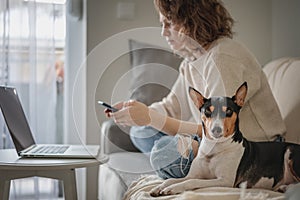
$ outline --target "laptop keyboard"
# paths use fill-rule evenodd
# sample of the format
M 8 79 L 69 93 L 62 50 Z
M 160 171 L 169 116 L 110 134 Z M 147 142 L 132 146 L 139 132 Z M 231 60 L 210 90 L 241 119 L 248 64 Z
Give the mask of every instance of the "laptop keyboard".
M 36 150 L 33 150 L 32 153 L 50 154 L 62 154 L 70 147 L 68 146 L 44 146 L 36 148 Z

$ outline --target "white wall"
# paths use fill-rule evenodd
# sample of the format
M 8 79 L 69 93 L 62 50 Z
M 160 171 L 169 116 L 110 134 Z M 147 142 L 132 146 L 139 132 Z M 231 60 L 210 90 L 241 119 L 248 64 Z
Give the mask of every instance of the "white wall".
M 272 0 L 272 59 L 278 58 L 284 56 L 291 56 L 300 57 L 300 0 Z
M 228 9 L 235 21 L 234 31 L 235 33 L 234 37 L 243 43 L 253 52 L 260 63 L 264 64 L 270 60 L 272 56 L 272 50 L 271 52 L 272 44 L 272 37 L 270 37 L 272 34 L 272 0 L 245 0 L 241 1 L 235 0 L 223 0 L 224 4 Z

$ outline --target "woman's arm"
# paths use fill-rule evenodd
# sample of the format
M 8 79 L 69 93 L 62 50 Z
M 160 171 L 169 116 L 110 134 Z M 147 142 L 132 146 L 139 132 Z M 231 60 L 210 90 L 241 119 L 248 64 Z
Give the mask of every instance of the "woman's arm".
M 201 135 L 202 126 L 195 123 L 179 120 L 160 113 L 154 109 L 150 108 L 144 104 L 138 101 L 130 100 L 130 101 L 115 105 L 120 110 L 117 112 L 109 113 L 109 117 L 113 117 L 116 123 L 121 125 L 132 126 L 150 126 L 158 130 L 170 135 L 176 135 L 177 133 L 194 134 L 198 134 L 200 137 Z M 123 105 L 122 107 L 121 109 L 121 105 Z
M 177 133 L 194 134 L 198 134 L 201 138 L 202 134 L 202 126 L 192 122 L 184 121 L 169 117 L 160 113 L 155 110 L 150 108 L 149 113 L 151 121 L 149 125 L 156 129 L 161 130 L 161 131 L 170 135 L 176 135 Z

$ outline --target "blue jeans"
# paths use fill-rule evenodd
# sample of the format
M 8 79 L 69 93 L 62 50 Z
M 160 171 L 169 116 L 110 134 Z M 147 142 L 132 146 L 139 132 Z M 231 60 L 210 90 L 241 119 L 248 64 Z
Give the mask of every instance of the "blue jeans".
M 165 179 L 172 178 L 178 178 L 185 177 L 188 173 L 192 162 L 194 158 L 193 151 L 191 145 L 189 148 L 189 152 L 187 157 L 183 157 L 178 151 L 178 144 L 183 136 L 178 135 L 174 136 L 169 136 L 150 127 L 145 126 L 137 127 L 131 127 L 130 136 L 133 143 L 140 151 L 150 156 L 150 161 L 153 168 L 160 177 Z M 194 138 L 200 142 L 199 136 Z

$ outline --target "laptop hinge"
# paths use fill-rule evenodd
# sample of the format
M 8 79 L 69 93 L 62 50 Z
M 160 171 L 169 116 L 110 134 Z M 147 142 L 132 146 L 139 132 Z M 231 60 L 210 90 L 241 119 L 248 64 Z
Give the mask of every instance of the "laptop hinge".
M 24 153 L 26 153 L 30 151 L 37 146 L 35 145 L 31 145 L 30 147 L 26 148 L 26 149 L 19 152 L 19 154 Z

